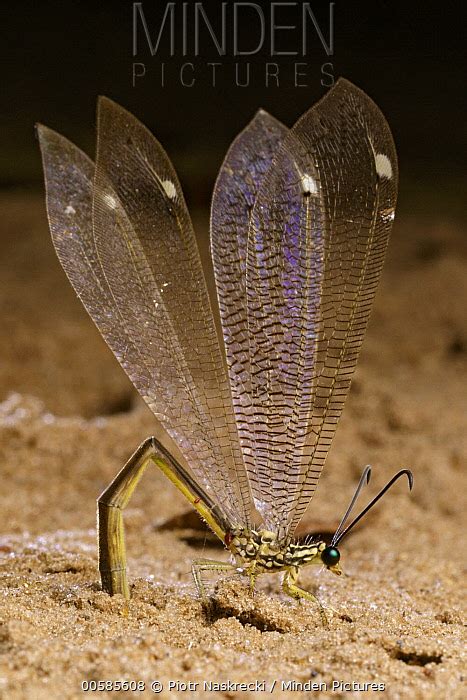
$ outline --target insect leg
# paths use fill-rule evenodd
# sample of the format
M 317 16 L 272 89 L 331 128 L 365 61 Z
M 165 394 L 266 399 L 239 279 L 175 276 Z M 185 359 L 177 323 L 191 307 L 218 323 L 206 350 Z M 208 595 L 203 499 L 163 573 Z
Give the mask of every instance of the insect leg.
M 199 559 L 192 562 L 192 572 L 195 584 L 199 595 L 203 602 L 207 604 L 208 599 L 202 578 L 202 571 L 230 571 L 235 570 L 238 568 L 230 563 L 207 559 Z
M 98 532 L 99 566 L 103 590 L 112 595 L 119 593 L 129 600 L 130 596 L 126 572 L 126 556 L 124 534 L 123 511 L 127 505 L 137 485 L 150 461 L 162 471 L 183 494 L 223 542 L 227 531 L 227 527 L 221 514 L 208 496 L 186 471 L 153 436 L 143 442 L 110 484 L 98 498 L 98 517 L 97 524 Z
M 255 572 L 256 564 L 256 562 L 254 562 L 250 565 L 249 572 L 249 589 L 252 596 L 254 592 L 257 575 Z
M 114 479 L 98 498 L 98 518 L 97 522 L 98 534 L 99 568 L 103 590 L 111 595 L 120 594 L 129 600 L 130 596 L 126 571 L 126 552 L 124 534 L 123 511 L 131 497 L 149 462 L 152 451 L 152 441 L 150 437 L 142 443 Z
M 329 626 L 328 620 L 323 606 L 319 599 L 311 593 L 300 587 L 296 584 L 298 577 L 299 571 L 298 567 L 292 567 L 287 570 L 283 577 L 282 586 L 284 592 L 288 595 L 300 601 L 302 599 L 311 601 L 318 605 L 319 611 L 323 625 L 328 628 Z

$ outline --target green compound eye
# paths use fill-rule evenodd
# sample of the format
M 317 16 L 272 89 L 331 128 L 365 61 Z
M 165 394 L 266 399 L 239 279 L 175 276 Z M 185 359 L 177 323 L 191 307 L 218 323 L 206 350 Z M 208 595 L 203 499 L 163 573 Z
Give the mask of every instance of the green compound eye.
M 339 562 L 340 558 L 340 552 L 335 547 L 329 546 L 322 551 L 321 556 L 323 562 L 327 567 L 335 565 Z

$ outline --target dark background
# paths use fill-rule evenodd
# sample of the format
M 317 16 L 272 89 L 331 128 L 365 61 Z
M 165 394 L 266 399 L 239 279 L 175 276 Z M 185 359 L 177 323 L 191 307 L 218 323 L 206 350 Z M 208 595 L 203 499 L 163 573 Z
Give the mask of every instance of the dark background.
M 157 57 L 151 58 L 144 46 L 136 60 L 132 56 L 132 2 L 52 2 L 10 3 L 3 7 L 1 135 L 0 186 L 41 188 L 41 167 L 33 126 L 37 120 L 59 130 L 92 154 L 96 96 L 106 94 L 131 110 L 155 132 L 176 165 L 190 205 L 207 206 L 216 173 L 228 144 L 261 105 L 289 125 L 322 94 L 320 65 L 331 61 L 336 79 L 341 74 L 363 88 L 381 107 L 393 130 L 400 158 L 402 209 L 416 213 L 418 209 L 457 213 L 463 210 L 462 186 L 467 141 L 464 104 L 465 84 L 463 16 L 461 3 L 392 3 L 381 0 L 357 3 L 340 1 L 335 2 L 335 52 L 328 58 L 311 29 L 309 55 L 271 57 L 268 44 L 257 56 L 233 58 L 230 41 L 227 56 L 219 57 L 206 31 L 201 36 L 201 56 L 183 58 L 180 51 L 171 59 L 166 41 Z M 175 71 L 187 60 L 201 67 L 194 88 L 182 87 Z M 166 1 L 146 0 L 142 4 L 151 30 L 159 28 Z M 251 85 L 246 88 L 235 87 L 233 62 L 251 63 Z M 264 87 L 264 65 L 268 60 L 280 63 L 281 87 Z M 307 62 L 307 88 L 293 87 L 293 65 L 294 61 Z M 294 24 L 300 15 L 299 8 L 277 8 L 277 24 Z M 204 64 L 209 60 L 223 63 L 216 88 L 210 86 Z M 147 74 L 133 89 L 131 75 L 133 60 L 146 62 Z M 254 21 L 240 24 L 245 44 L 254 44 L 258 36 Z M 310 3 L 323 28 L 327 30 L 328 2 Z M 203 2 L 203 7 L 215 26 L 220 13 L 220 2 Z M 295 49 L 294 32 L 285 31 L 279 49 Z M 167 65 L 166 87 L 161 87 L 158 67 L 162 59 Z M 228 20 L 228 37 L 232 26 Z

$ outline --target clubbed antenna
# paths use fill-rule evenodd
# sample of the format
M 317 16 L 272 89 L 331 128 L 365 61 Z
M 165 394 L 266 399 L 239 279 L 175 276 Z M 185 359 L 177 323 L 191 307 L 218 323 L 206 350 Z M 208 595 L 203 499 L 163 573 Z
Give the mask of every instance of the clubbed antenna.
M 365 484 L 369 482 L 371 471 L 371 467 L 367 466 L 363 473 L 351 502 L 345 514 L 340 523 L 332 540 L 331 546 L 337 546 L 343 538 L 383 496 L 399 478 L 405 475 L 407 476 L 410 490 L 412 490 L 413 484 L 413 475 L 411 471 L 407 469 L 403 469 L 396 473 L 377 495 L 371 501 L 355 519 L 344 529 L 343 528 L 347 519 L 351 512 L 359 495 L 361 490 Z

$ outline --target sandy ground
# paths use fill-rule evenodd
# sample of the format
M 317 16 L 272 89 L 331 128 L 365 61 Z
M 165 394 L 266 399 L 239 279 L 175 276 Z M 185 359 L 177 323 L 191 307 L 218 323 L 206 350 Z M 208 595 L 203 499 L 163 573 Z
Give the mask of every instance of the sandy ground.
M 144 681 L 146 691 L 101 691 L 99 697 L 149 697 L 154 679 L 164 684 L 160 697 L 211 697 L 202 682 L 259 683 L 245 692 L 235 687 L 213 693 L 212 697 L 310 697 L 467 698 L 462 619 L 463 461 L 465 454 L 465 374 L 467 339 L 465 324 L 467 250 L 461 225 L 442 221 L 399 220 L 354 384 L 317 494 L 300 531 L 332 530 L 351 496 L 363 465 L 374 465 L 372 494 L 402 465 L 412 468 L 416 480 L 412 493 L 401 482 L 342 546 L 342 578 L 312 568 L 303 570 L 301 582 L 339 612 L 330 614 L 330 629 L 323 628 L 315 605 L 297 604 L 280 593 L 279 576 L 262 577 L 253 599 L 239 579 L 213 580 L 214 614 L 208 620 L 196 596 L 190 574 L 190 560 L 204 556 L 227 560 L 227 555 L 188 513 L 184 500 L 161 474 L 150 472 L 129 506 L 125 516 L 132 598 L 128 607 L 120 597 L 111 598 L 101 591 L 96 568 L 95 498 L 146 435 L 161 435 L 153 417 L 144 407 L 73 294 L 55 258 L 48 235 L 42 198 L 34 195 L 2 196 L 0 280 L 1 288 L 0 405 L 1 533 L 0 544 L 0 697 L 5 698 L 76 698 L 92 694 L 81 689 L 82 680 Z M 170 681 L 195 683 L 191 691 L 168 687 Z M 383 684 L 385 690 L 359 691 L 365 683 Z M 305 682 L 317 684 L 308 693 L 298 688 Z M 353 691 L 332 682 L 358 684 Z

